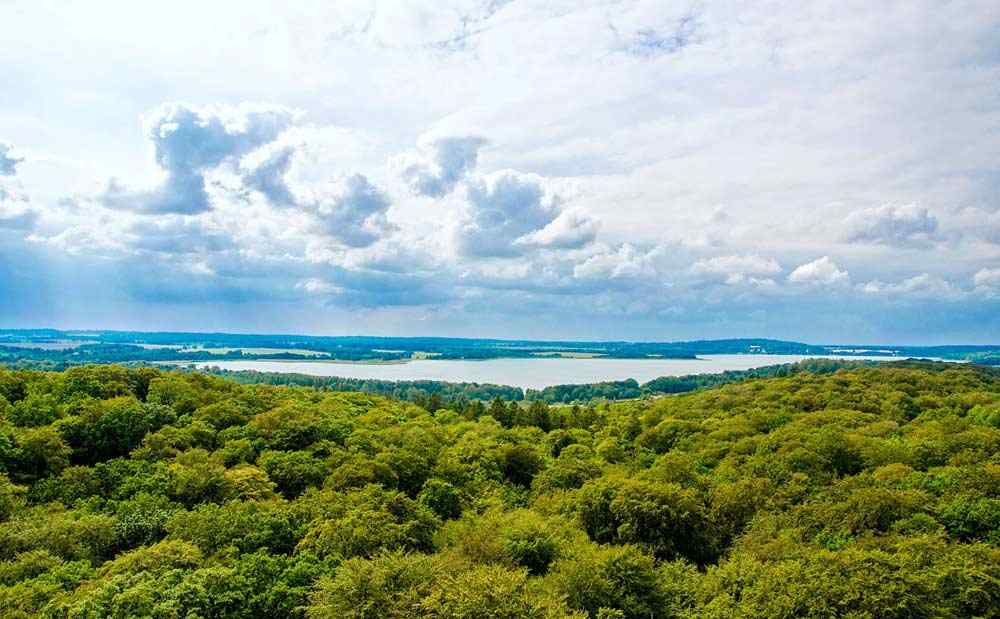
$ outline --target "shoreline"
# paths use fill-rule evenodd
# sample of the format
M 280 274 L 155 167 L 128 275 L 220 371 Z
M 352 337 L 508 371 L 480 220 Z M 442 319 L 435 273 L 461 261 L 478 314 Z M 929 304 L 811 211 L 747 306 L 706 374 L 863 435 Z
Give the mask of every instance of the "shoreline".
M 725 355 L 706 355 L 691 357 L 607 357 L 603 356 L 587 357 L 566 357 L 554 356 L 520 357 L 497 357 L 474 359 L 466 358 L 444 359 L 437 357 L 430 357 L 414 359 L 386 360 L 357 360 L 319 359 L 309 358 L 297 359 L 241 358 L 237 359 L 153 361 L 149 363 L 169 365 L 199 365 L 219 362 L 224 363 L 242 362 L 293 363 L 306 363 L 361 366 L 404 365 L 416 362 L 428 361 L 439 362 L 466 362 L 475 363 L 506 360 L 529 361 L 647 361 L 652 362 L 675 361 L 711 361 L 711 357 Z M 780 355 L 784 356 L 801 356 L 799 355 Z
M 363 380 L 375 380 L 395 382 L 420 381 L 492 384 L 539 390 L 549 386 L 568 385 L 586 385 L 618 382 L 631 379 L 641 384 L 657 378 L 720 373 L 731 371 L 744 371 L 766 366 L 791 364 L 806 360 L 823 358 L 794 355 L 713 355 L 692 359 L 575 359 L 499 358 L 480 360 L 420 360 L 427 363 L 398 362 L 386 364 L 272 360 L 200 361 L 187 366 L 202 371 L 254 371 L 264 373 L 295 374 Z M 880 357 L 876 361 L 892 360 Z

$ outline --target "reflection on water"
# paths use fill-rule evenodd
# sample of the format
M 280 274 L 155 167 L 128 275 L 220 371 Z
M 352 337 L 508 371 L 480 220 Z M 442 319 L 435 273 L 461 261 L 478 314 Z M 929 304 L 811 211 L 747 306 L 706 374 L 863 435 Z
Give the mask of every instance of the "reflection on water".
M 796 362 L 810 357 L 794 355 L 705 355 L 696 360 L 678 359 L 496 359 L 479 361 L 463 360 L 416 360 L 405 363 L 383 364 L 362 364 L 298 361 L 216 361 L 197 364 L 201 367 L 218 367 L 230 370 L 251 370 L 379 380 L 428 380 L 458 382 L 490 383 L 537 389 L 552 385 L 592 383 L 632 378 L 642 383 L 661 376 L 714 373 L 730 370 L 742 370 L 771 365 Z M 884 359 L 887 357 L 845 357 L 829 356 L 823 358 Z

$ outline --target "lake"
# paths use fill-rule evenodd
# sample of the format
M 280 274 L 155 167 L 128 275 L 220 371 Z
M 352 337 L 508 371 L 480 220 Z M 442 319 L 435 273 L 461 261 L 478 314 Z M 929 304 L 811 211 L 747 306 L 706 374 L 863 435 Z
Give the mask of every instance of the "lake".
M 582 359 L 548 358 L 472 360 L 415 360 L 402 363 L 373 364 L 312 361 L 215 361 L 197 364 L 199 368 L 214 367 L 230 370 L 254 370 L 264 372 L 295 373 L 321 376 L 398 381 L 427 380 L 437 381 L 490 383 L 536 389 L 562 384 L 582 384 L 633 378 L 642 383 L 661 376 L 714 373 L 730 370 L 743 370 L 777 364 L 792 363 L 817 356 L 732 354 L 728 355 L 704 355 L 698 359 Z M 887 361 L 888 357 L 858 357 L 823 356 L 823 358 L 874 359 Z

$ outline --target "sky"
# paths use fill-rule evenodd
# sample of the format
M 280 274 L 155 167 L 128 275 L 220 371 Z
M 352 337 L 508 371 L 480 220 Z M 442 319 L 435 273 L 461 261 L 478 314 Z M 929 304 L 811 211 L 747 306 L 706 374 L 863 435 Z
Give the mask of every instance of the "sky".
M 666 340 L 732 337 L 773 337 L 823 343 L 1000 343 L 1000 2 L 986 1 L 678 2 L 635 0 L 493 0 L 140 3 L 0 0 L 0 327 L 29 327 L 531 338 Z

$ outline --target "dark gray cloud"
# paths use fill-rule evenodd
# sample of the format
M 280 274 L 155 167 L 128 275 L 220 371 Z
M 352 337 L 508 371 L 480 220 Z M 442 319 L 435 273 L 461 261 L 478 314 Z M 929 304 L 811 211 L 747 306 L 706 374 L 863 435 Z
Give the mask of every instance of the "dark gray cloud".
M 16 174 L 17 165 L 23 161 L 23 158 L 16 157 L 11 154 L 13 147 L 9 144 L 0 142 L 0 176 L 12 176 Z
M 479 151 L 486 143 L 485 139 L 474 136 L 445 138 L 437 140 L 422 148 L 419 155 L 405 158 L 401 174 L 415 194 L 431 197 L 442 197 L 450 193 L 463 178 L 476 167 Z
M 162 105 L 146 119 L 148 137 L 154 145 L 156 162 L 166 173 L 166 179 L 160 186 L 147 190 L 133 190 L 114 178 L 99 198 L 106 207 L 149 213 L 170 213 L 195 214 L 209 210 L 211 206 L 205 183 L 205 173 L 227 161 L 232 161 L 273 140 L 293 123 L 296 115 L 290 110 L 279 106 L 196 107 L 178 103 Z
M 309 207 L 313 211 L 323 233 L 351 247 L 367 247 L 395 229 L 385 216 L 391 204 L 387 195 L 371 183 L 364 175 L 355 174 L 345 179 L 336 193 L 318 201 Z

